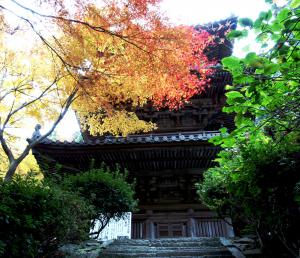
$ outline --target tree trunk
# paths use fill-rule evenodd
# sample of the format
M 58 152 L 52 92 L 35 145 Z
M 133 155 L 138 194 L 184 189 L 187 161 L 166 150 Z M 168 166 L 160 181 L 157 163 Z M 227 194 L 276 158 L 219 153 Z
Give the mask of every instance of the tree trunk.
M 20 163 L 18 163 L 14 161 L 15 162 L 12 162 L 9 166 L 8 172 L 7 170 L 4 180 L 6 182 L 7 182 L 11 181 L 13 176 L 14 175 L 17 168 L 19 164 Z

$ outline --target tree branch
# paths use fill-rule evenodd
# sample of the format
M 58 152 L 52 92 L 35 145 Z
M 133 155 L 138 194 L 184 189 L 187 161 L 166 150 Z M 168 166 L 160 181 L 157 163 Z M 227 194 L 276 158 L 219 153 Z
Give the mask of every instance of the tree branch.
M 56 120 L 48 131 L 47 133 L 37 139 L 30 141 L 18 158 L 13 158 L 12 153 L 8 146 L 7 147 L 6 143 L 2 135 L 0 134 L 0 140 L 3 146 L 2 140 L 1 139 L 3 139 L 4 141 L 7 153 L 5 154 L 10 155 L 11 160 L 9 169 L 6 174 L 4 179 L 6 182 L 11 180 L 14 174 L 17 167 L 22 161 L 29 153 L 30 151 L 34 146 L 42 141 L 50 135 L 54 130 L 59 123 L 63 118 L 71 105 L 76 98 L 76 95 L 78 91 L 78 86 L 76 86 L 66 100 L 63 106 L 63 108 L 61 112 Z
M 11 150 L 7 144 L 5 139 L 3 135 L 3 130 L 0 130 L 0 140 L 2 148 L 8 159 L 10 164 L 15 161 L 14 155 L 13 154 Z
M 132 45 L 142 51 L 146 53 L 150 53 L 137 44 L 133 42 L 130 40 L 128 40 L 126 36 L 122 35 L 106 29 L 101 26 L 94 26 L 87 22 L 79 20 L 62 17 L 61 16 L 47 15 L 41 13 L 30 8 L 25 6 L 14 0 L 10 0 L 14 3 L 25 10 L 26 10 L 32 13 L 41 17 L 46 18 L 58 20 L 61 20 L 70 23 L 74 23 L 83 25 L 93 30 L 100 32 L 105 33 L 111 36 L 116 37 L 126 42 L 127 43 Z
M 17 108 L 13 110 L 12 111 L 13 106 L 12 106 L 10 111 L 5 120 L 2 127 L 2 129 L 3 131 L 5 127 L 13 115 L 30 105 L 39 100 L 50 90 L 52 86 L 56 84 L 56 82 L 61 78 L 56 77 L 55 78 L 51 84 L 43 90 L 41 94 L 35 98 L 28 102 L 26 102 L 21 105 Z

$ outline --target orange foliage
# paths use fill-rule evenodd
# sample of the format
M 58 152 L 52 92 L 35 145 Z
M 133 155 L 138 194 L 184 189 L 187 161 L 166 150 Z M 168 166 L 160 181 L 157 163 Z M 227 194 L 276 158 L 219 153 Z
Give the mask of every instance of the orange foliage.
M 155 129 L 155 124 L 139 120 L 133 110 L 150 100 L 156 108 L 168 107 L 172 109 L 180 107 L 194 95 L 204 90 L 209 82 L 209 75 L 213 72 L 209 68 L 213 63 L 203 53 L 204 49 L 213 42 L 213 37 L 206 31 L 197 31 L 188 26 L 173 27 L 159 11 L 159 0 L 34 0 L 40 4 L 34 7 L 26 6 L 27 1 L 12 0 L 0 2 L 0 75 L 1 79 L 0 100 L 0 154 L 5 154 L 7 160 L 3 163 L 7 169 L 5 180 L 10 180 L 21 162 L 29 153 L 33 146 L 51 134 L 72 104 L 80 117 L 83 128 L 88 128 L 93 135 L 111 133 L 117 135 L 125 135 L 141 131 L 145 132 Z M 40 123 L 54 121 L 51 128 L 43 135 L 29 141 L 23 151 L 14 151 L 9 135 L 9 128 L 25 124 L 28 119 L 37 118 Z
M 76 101 L 75 108 L 78 112 L 84 114 L 101 111 L 107 115 L 115 114 L 115 108 L 120 107 L 120 103 L 130 103 L 132 108 L 151 100 L 157 108 L 166 107 L 173 109 L 179 107 L 193 96 L 203 91 L 209 82 L 208 76 L 213 72 L 208 67 L 214 64 L 203 53 L 204 49 L 213 42 L 212 36 L 206 31 L 196 31 L 191 27 L 183 26 L 177 27 L 171 26 L 159 12 L 157 5 L 159 1 L 155 0 L 133 0 L 121 1 L 107 0 L 99 7 L 89 3 L 85 5 L 83 1 L 77 0 L 77 5 L 82 7 L 78 11 L 72 14 L 62 7 L 65 19 L 56 20 L 63 33 L 55 47 L 62 59 L 67 60 L 68 64 L 78 69 L 87 79 L 80 89 L 81 97 Z M 82 22 L 69 21 L 74 18 L 78 19 Z
M 131 111 L 150 100 L 157 108 L 168 107 L 172 109 L 180 107 L 193 96 L 203 91 L 209 82 L 208 76 L 213 72 L 209 67 L 214 64 L 203 53 L 204 49 L 213 42 L 213 37 L 206 31 L 197 31 L 190 27 L 185 26 L 173 27 L 159 11 L 159 0 L 104 0 L 100 1 L 84 0 L 44 0 L 40 2 L 48 6 L 49 14 L 42 14 L 37 12 L 30 12 L 43 21 L 35 31 L 40 31 L 38 36 L 46 44 L 48 48 L 56 57 L 57 68 L 63 65 L 65 70 L 69 75 L 62 78 L 58 84 L 59 88 L 63 89 L 66 96 L 72 92 L 75 87 L 79 87 L 78 96 L 72 107 L 83 117 L 90 116 L 90 119 L 83 119 L 81 123 L 103 121 L 102 125 L 95 126 L 86 124 L 87 128 L 94 128 L 93 133 L 106 132 L 110 129 L 114 132 L 119 131 L 112 128 L 99 128 L 105 125 L 119 123 L 111 123 L 112 119 L 122 118 L 122 129 L 126 123 L 126 117 L 131 121 L 127 123 L 136 131 L 140 130 L 145 131 L 153 129 L 154 125 L 140 123 L 132 113 L 126 111 L 130 105 Z M 107 116 L 110 123 L 104 121 Z M 120 110 L 123 115 L 116 115 Z M 133 130 L 124 130 L 131 133 Z

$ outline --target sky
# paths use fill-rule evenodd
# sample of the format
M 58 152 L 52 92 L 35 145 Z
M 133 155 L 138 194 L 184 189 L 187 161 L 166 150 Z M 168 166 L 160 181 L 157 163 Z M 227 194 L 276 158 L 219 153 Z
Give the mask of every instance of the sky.
M 172 23 L 190 25 L 203 24 L 228 18 L 229 16 L 247 17 L 252 19 L 256 19 L 261 11 L 265 11 L 268 10 L 268 6 L 264 0 L 162 0 L 161 7 L 163 13 L 165 13 Z M 69 112 L 61 123 L 57 129 L 57 134 L 61 137 L 70 140 L 70 138 L 79 128 L 74 112 Z M 257 48 L 254 35 L 250 35 L 249 39 L 238 42 L 235 42 L 233 55 L 238 56 L 243 56 L 245 52 L 242 49 L 254 50 Z
M 254 19 L 258 16 L 259 12 L 263 11 L 268 9 L 268 5 L 262 0 L 163 0 L 161 4 L 162 9 L 173 22 L 191 25 L 201 24 L 210 22 L 226 18 L 232 15 L 243 17 L 248 17 Z

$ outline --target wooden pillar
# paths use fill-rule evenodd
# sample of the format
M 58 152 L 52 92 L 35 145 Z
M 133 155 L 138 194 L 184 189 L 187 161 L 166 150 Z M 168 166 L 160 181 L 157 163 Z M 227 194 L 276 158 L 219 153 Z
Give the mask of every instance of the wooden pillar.
M 187 236 L 191 237 L 195 237 L 197 236 L 196 233 L 196 223 L 194 218 L 193 217 L 194 210 L 192 209 L 188 209 L 187 214 L 188 212 L 189 217 L 188 222 L 188 229 Z
M 155 239 L 155 228 L 154 223 L 151 218 L 148 218 L 146 221 L 146 238 L 149 239 Z M 153 211 L 151 210 L 147 210 L 146 213 L 148 216 L 153 214 Z
M 188 237 L 196 237 L 196 227 L 195 229 L 196 225 L 195 220 L 194 218 L 189 218 L 188 221 L 188 233 L 187 231 Z
M 227 233 L 226 231 L 227 236 L 225 237 L 233 237 L 235 236 L 234 231 L 232 226 L 232 222 L 231 218 L 227 217 L 225 218 L 226 224 L 226 229 Z

